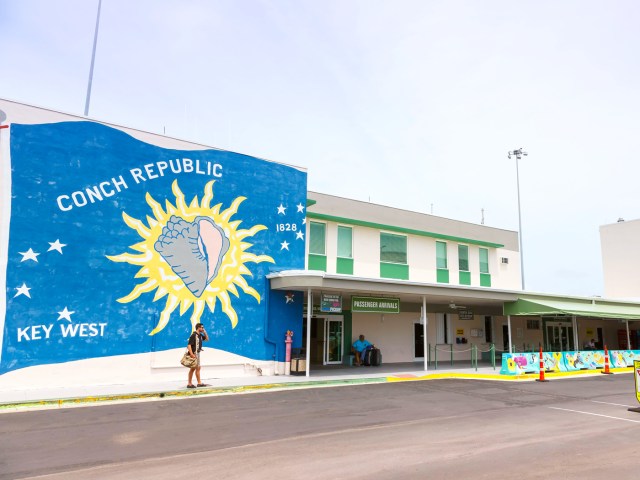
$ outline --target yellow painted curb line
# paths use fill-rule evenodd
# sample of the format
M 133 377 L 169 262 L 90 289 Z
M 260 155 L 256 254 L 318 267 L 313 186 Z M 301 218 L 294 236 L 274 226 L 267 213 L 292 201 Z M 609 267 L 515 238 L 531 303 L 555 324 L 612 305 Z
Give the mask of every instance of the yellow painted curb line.
M 522 381 L 535 380 L 539 378 L 539 374 L 508 375 L 494 374 L 455 373 L 433 373 L 422 376 L 414 377 L 393 377 L 395 376 L 386 377 L 387 382 L 398 382 L 419 381 L 454 378 L 469 379 L 480 379 L 502 381 Z M 595 375 L 602 372 L 602 370 L 581 370 L 570 372 L 557 372 L 545 373 L 545 377 L 567 377 L 581 375 Z M 611 373 L 628 373 L 633 372 L 633 367 L 624 367 L 622 368 L 610 368 Z

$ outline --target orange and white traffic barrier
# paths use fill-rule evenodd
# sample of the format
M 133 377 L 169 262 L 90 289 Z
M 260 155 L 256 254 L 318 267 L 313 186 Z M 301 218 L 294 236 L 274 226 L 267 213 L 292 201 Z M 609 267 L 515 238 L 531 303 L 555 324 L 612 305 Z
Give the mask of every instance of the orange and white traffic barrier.
M 601 371 L 602 374 L 613 374 L 610 370 L 609 361 L 609 355 L 608 350 L 606 344 L 604 347 L 604 371 Z
M 549 380 L 545 380 L 545 372 L 544 361 L 543 357 L 542 346 L 540 346 L 539 359 L 539 370 L 540 374 L 539 375 L 539 379 L 536 379 L 536 381 L 542 382 L 546 382 Z

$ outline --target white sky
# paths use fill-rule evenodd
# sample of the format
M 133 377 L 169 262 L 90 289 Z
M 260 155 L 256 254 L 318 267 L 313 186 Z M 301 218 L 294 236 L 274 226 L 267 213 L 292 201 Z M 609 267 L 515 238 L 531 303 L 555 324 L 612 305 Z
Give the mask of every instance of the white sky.
M 528 1 L 424 0 L 103 0 L 90 117 L 308 168 L 309 189 L 480 224 L 484 208 L 485 225 L 518 230 L 515 160 L 507 160 L 507 151 L 522 147 L 530 154 L 519 163 L 526 290 L 581 295 L 603 294 L 599 225 L 640 217 L 637 148 L 632 142 L 639 132 L 640 96 L 640 5 L 637 1 L 543 0 Z M 77 114 L 83 114 L 98 0 L 0 0 L 0 97 Z

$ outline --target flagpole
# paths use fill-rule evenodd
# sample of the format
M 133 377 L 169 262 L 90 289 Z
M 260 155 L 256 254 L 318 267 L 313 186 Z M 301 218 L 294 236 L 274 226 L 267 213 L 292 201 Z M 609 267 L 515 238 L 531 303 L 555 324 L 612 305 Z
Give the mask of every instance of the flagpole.
M 94 37 L 93 47 L 91 61 L 88 83 L 86 101 L 85 103 L 84 116 L 88 116 L 89 108 L 91 93 L 93 72 L 94 68 L 95 58 L 97 43 L 99 26 L 100 18 L 101 4 L 101 0 L 99 0 L 97 16 Z

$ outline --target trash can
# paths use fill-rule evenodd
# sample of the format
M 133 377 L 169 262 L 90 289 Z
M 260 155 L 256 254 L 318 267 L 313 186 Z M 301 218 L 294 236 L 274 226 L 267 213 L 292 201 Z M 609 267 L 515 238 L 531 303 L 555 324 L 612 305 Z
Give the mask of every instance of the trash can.
M 303 376 L 306 375 L 306 352 L 304 352 L 304 349 L 292 349 L 292 355 L 290 369 L 290 374 L 293 375 Z

